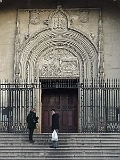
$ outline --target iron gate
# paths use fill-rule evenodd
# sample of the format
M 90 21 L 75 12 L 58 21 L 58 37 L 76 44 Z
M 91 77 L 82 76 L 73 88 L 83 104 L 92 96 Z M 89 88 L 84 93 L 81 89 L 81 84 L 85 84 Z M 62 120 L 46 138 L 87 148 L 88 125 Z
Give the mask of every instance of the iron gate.
M 33 107 L 33 89 L 32 85 L 24 84 L 0 84 L 0 132 L 27 132 L 27 128 L 26 119 L 28 113 L 31 107 Z
M 93 80 L 91 84 L 86 80 L 85 80 L 80 84 L 78 79 L 76 80 L 64 80 L 59 79 L 55 80 L 51 80 L 46 82 L 46 80 L 41 80 L 40 83 L 23 84 L 9 83 L 4 84 L 0 84 L 0 132 L 27 132 L 27 130 L 26 117 L 30 109 L 30 108 L 34 106 L 34 90 L 37 89 L 41 88 L 48 89 L 57 88 L 55 89 L 62 88 L 78 88 L 79 93 L 80 97 L 80 113 L 81 121 L 80 123 L 81 127 L 81 132 L 120 132 L 120 82 L 117 80 L 107 80 L 106 82 L 102 80 Z

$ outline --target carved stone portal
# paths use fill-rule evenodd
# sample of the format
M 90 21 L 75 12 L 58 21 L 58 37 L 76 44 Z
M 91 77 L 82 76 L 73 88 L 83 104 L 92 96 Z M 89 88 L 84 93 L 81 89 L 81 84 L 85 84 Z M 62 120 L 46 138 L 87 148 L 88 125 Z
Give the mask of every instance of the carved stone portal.
M 99 66 L 103 66 L 102 56 L 100 55 L 102 46 L 101 47 L 102 41 L 102 32 L 101 25 L 99 31 L 99 25 L 98 20 L 100 19 L 99 10 L 95 9 L 96 19 L 96 28 L 92 30 L 91 23 L 92 18 L 89 12 L 94 12 L 94 10 L 87 10 L 73 9 L 73 12 L 70 10 L 63 11 L 61 6 L 58 6 L 56 10 L 36 10 L 38 11 L 20 10 L 18 12 L 16 26 L 15 51 L 14 78 L 19 80 L 21 79 L 25 79 L 34 81 L 34 79 L 38 79 L 39 77 L 50 78 L 55 77 L 57 78 L 62 77 L 62 78 L 71 77 L 72 78 L 77 77 L 81 79 L 86 78 L 90 79 L 98 76 L 100 71 L 99 70 Z M 88 35 L 94 35 L 93 39 Z M 23 17 L 27 21 L 22 21 Z M 100 39 L 98 38 L 100 34 Z M 100 33 L 97 32 L 100 31 Z
M 103 77 L 104 73 L 103 66 L 103 45 L 102 24 L 101 13 L 99 9 L 90 9 L 86 10 L 82 9 L 67 9 L 63 11 L 61 6 L 58 6 L 56 10 L 18 10 L 16 25 L 15 50 L 14 76 L 15 79 L 19 81 L 24 79 L 28 81 L 33 82 L 37 79 L 42 78 L 50 79 L 54 78 L 59 79 L 59 78 L 63 79 L 67 78 L 71 79 L 75 78 L 79 79 L 80 84 L 84 80 L 82 79 L 86 78 L 90 80 L 99 76 Z M 41 101 L 39 101 L 41 94 L 41 89 L 37 90 L 34 90 L 34 106 L 37 110 L 37 114 L 41 114 Z M 81 120 L 81 116 L 77 119 Z M 79 121 L 80 127 L 82 123 Z M 37 127 L 41 129 L 41 126 Z

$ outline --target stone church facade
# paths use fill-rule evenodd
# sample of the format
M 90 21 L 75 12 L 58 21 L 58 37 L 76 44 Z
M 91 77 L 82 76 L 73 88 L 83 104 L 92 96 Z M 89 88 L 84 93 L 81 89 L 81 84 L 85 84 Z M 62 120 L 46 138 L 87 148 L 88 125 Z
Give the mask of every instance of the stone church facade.
M 39 2 L 39 5 L 28 0 L 25 5 L 22 1 L 19 8 L 13 0 L 14 7 L 7 4 L 0 10 L 0 17 L 1 21 L 0 26 L 0 59 L 1 63 L 0 72 L 0 79 L 6 79 L 10 80 L 13 79 L 19 81 L 25 80 L 28 82 L 40 81 L 41 79 L 45 79 L 49 80 L 54 79 L 77 79 L 81 84 L 86 78 L 90 83 L 94 77 L 96 79 L 100 78 L 104 80 L 108 78 L 120 78 L 120 62 L 119 64 L 120 56 L 120 17 L 119 19 L 120 9 L 112 1 L 97 1 L 93 0 L 92 3 L 85 1 L 80 2 L 76 1 L 76 3 L 72 1 L 59 1 Z M 41 98 L 42 91 L 35 91 L 37 113 L 41 116 L 41 102 L 38 102 L 38 92 Z M 79 115 L 78 119 L 82 119 Z M 41 123 L 38 128 L 41 128 Z
M 98 9 L 81 9 L 62 10 L 62 6 L 57 6 L 57 10 L 19 10 L 17 17 L 17 23 L 15 43 L 15 52 L 14 77 L 20 79 L 19 78 L 32 80 L 37 79 L 42 77 L 55 78 L 64 77 L 62 78 L 69 77 L 73 77 L 71 78 L 77 77 L 81 79 L 86 78 L 90 79 L 93 77 L 97 77 L 98 75 L 102 76 L 103 68 L 103 54 L 99 54 L 104 51 L 102 50 L 103 46 L 102 47 L 103 42 L 102 37 L 102 24 L 100 12 L 102 12 Z M 91 21 L 93 21 L 92 14 L 96 17 L 93 23 L 96 23 L 95 27 L 91 28 Z M 88 29 L 84 29 L 84 25 L 88 25 Z M 24 17 L 26 25 L 22 22 Z

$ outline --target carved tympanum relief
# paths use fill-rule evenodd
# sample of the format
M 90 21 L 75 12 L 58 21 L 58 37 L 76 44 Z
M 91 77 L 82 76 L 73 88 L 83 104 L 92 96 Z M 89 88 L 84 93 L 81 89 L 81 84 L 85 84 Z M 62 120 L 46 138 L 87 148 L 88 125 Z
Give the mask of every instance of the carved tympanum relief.
M 61 6 L 58 6 L 56 10 L 43 10 L 31 11 L 20 10 L 18 11 L 17 20 L 15 48 L 15 65 L 14 63 L 15 71 L 14 76 L 19 79 L 23 79 L 25 78 L 34 80 L 35 78 L 44 77 L 71 77 L 90 78 L 97 77 L 98 73 L 98 67 L 99 69 L 98 63 L 99 59 L 98 50 L 100 41 L 99 40 L 98 30 L 99 26 L 98 22 L 99 16 L 99 10 L 79 10 L 81 9 L 65 10 L 63 11 Z M 93 21 L 92 16 L 93 14 L 97 15 L 95 21 L 96 26 L 92 31 L 91 25 L 91 21 Z M 22 18 L 21 13 L 26 19 L 25 25 L 20 23 Z M 96 44 L 93 41 L 96 37 L 98 40 Z M 84 28 L 84 34 L 83 32 L 79 26 L 83 26 L 81 27 Z M 23 39 L 25 35 L 28 35 L 27 38 Z M 91 35 L 91 39 L 89 35 Z M 94 34 L 91 33 L 94 32 Z
M 72 76 L 74 76 L 72 77 L 77 76 L 77 78 L 79 74 L 78 59 L 74 56 L 64 49 L 61 49 L 57 48 L 59 49 L 47 51 L 43 58 L 41 62 L 43 62 L 40 65 L 40 77 L 50 76 L 48 77 L 55 76 L 64 77 L 64 75 L 69 76 L 67 77 Z

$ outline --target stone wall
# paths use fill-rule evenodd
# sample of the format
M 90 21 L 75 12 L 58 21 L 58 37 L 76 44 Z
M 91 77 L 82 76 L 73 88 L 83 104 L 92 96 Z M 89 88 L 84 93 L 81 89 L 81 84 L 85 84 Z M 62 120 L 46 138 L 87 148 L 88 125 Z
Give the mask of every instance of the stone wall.
M 104 3 L 103 12 L 103 27 L 104 45 L 104 65 L 105 77 L 108 78 L 120 78 L 120 19 L 119 17 L 120 13 L 120 9 L 119 9 L 112 4 L 108 3 Z
M 15 36 L 16 20 L 16 12 L 15 10 L 9 11 L 11 10 L 7 10 L 5 11 L 0 11 L 0 65 L 1 63 L 0 68 L 0 79 L 12 79 L 13 77 L 13 72 L 14 56 L 14 42 Z
M 103 1 L 102 5 L 93 0 L 92 3 L 80 3 L 80 1 L 77 5 L 73 5 L 72 1 L 68 4 L 66 0 L 66 2 L 63 9 L 64 11 L 64 8 L 69 8 L 69 6 L 75 8 L 79 8 L 87 6 L 88 7 L 98 7 L 101 5 L 102 9 L 103 31 L 103 44 L 104 68 L 105 78 L 120 78 L 120 62 L 119 64 L 120 56 L 120 51 L 119 53 L 120 47 L 120 21 L 119 17 L 120 13 L 120 9 L 119 9 L 111 3 L 105 2 Z M 14 57 L 15 53 L 15 46 L 16 26 L 17 9 L 4 9 L 0 11 L 0 21 L 1 19 L 0 26 L 0 61 L 1 65 L 0 70 L 0 79 L 11 79 L 13 78 L 14 70 L 14 65 L 15 61 Z M 23 22 L 22 29 L 23 31 L 25 27 L 26 28 L 27 23 L 23 14 Z M 41 3 L 41 7 L 46 7 L 51 8 L 55 7 L 56 4 L 52 5 L 48 3 L 49 7 L 42 4 Z M 97 19 L 93 16 L 92 26 L 96 29 L 96 26 L 94 26 L 94 20 L 96 20 Z M 89 31 L 88 26 L 86 26 L 85 31 L 85 32 Z M 35 8 L 34 4 L 33 8 Z M 30 7 L 32 8 L 32 6 L 28 6 Z M 88 34 L 90 33 L 85 33 Z

